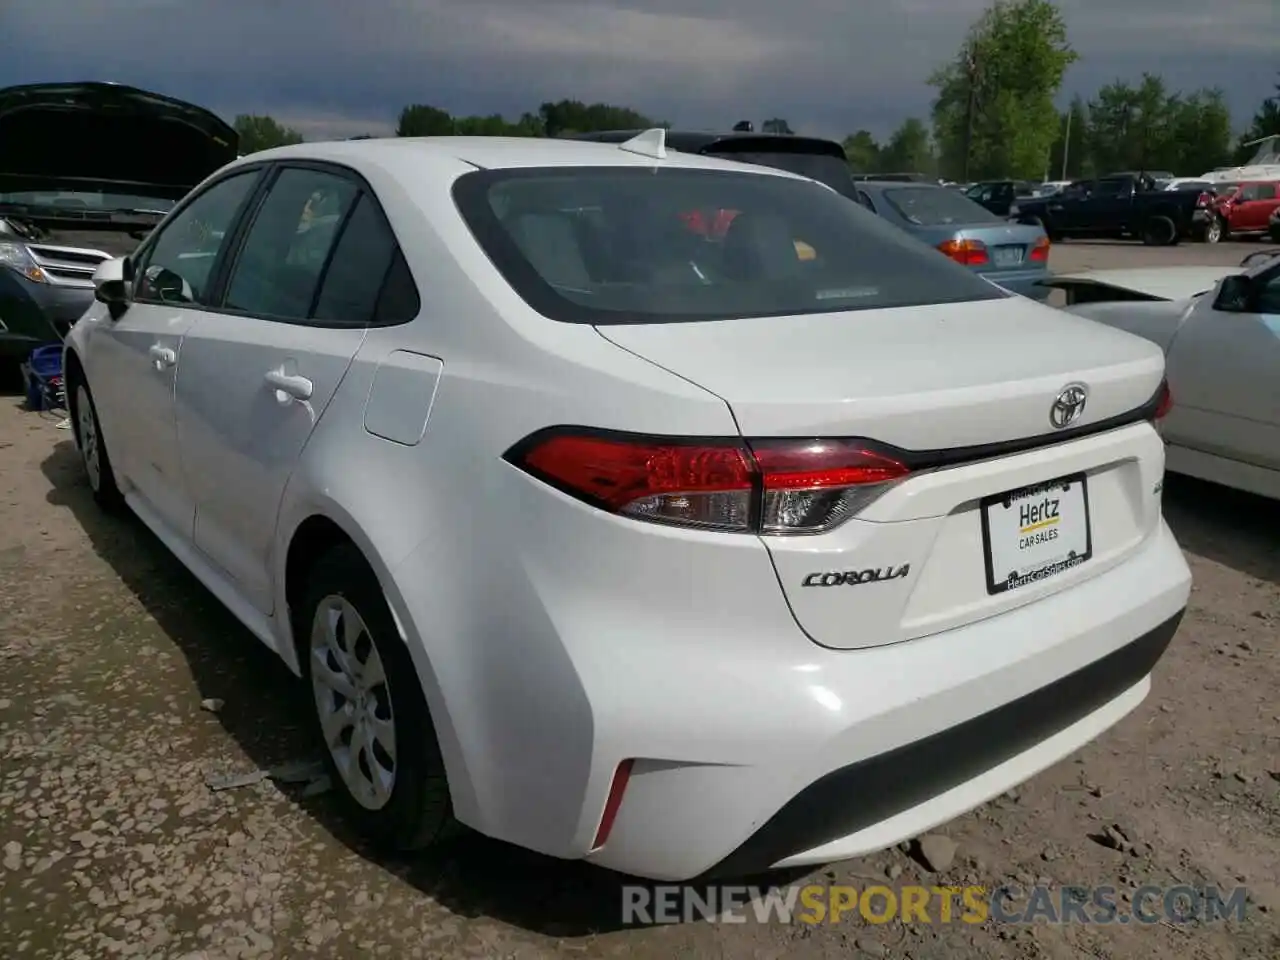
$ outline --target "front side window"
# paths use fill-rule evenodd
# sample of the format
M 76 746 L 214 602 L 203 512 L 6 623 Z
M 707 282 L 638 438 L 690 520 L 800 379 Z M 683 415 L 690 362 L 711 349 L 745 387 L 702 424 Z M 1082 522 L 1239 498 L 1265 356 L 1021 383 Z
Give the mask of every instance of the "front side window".
M 298 320 L 307 319 L 337 233 L 361 191 L 357 182 L 336 174 L 308 168 L 285 168 L 271 185 L 250 226 L 228 282 L 224 304 L 227 308 L 262 317 Z
M 453 193 L 461 214 L 505 279 L 532 307 L 552 319 L 595 324 L 673 322 L 834 312 L 999 299 L 1007 295 L 858 205 L 817 184 L 768 174 L 675 168 L 653 169 L 602 168 L 475 171 L 456 182 Z M 718 218 L 728 222 L 723 233 L 691 227 Z
M 234 221 L 257 182 L 260 171 L 253 170 L 230 176 L 210 186 L 181 210 L 161 228 L 142 257 L 134 292 L 135 299 L 145 302 L 207 304 L 208 285 L 213 266 Z

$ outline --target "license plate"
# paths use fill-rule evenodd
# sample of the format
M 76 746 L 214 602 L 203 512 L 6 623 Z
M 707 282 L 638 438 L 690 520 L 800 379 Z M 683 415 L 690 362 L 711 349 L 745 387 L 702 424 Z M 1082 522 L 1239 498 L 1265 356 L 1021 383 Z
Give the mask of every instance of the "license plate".
M 1087 562 L 1093 556 L 1086 476 L 1079 474 L 987 498 L 980 503 L 988 593 L 995 594 L 1036 583 Z
M 1010 246 L 1006 247 L 996 247 L 994 250 L 994 262 L 997 267 L 1013 267 L 1021 265 L 1023 261 L 1023 248 L 1016 246 Z

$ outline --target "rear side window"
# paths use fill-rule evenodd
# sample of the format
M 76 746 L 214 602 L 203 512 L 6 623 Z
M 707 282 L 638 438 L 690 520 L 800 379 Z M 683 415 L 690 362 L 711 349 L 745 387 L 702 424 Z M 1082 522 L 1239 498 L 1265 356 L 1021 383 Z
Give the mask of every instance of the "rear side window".
M 593 324 L 674 322 L 834 312 L 998 299 L 1006 294 L 858 205 L 817 184 L 776 175 L 672 168 L 642 169 L 605 167 L 475 171 L 455 183 L 454 196 L 462 216 L 508 283 L 535 309 L 552 319 Z
M 944 188 L 924 187 L 903 187 L 884 190 L 883 197 L 902 217 L 912 224 L 922 226 L 936 226 L 962 224 L 978 224 L 1005 221 L 986 208 L 962 195 Z
M 421 309 L 421 302 L 414 279 L 402 252 L 397 248 L 379 294 L 375 307 L 374 322 L 378 324 L 389 325 L 407 322 L 415 318 Z
M 375 201 L 364 193 L 357 201 L 343 229 L 324 277 L 313 315 L 315 321 L 363 327 L 373 320 L 377 299 L 396 250 L 396 241 Z
M 270 187 L 247 234 L 230 277 L 224 301 L 226 307 L 259 316 L 295 320 L 307 319 L 336 235 L 361 190 L 352 179 L 314 169 L 285 168 Z

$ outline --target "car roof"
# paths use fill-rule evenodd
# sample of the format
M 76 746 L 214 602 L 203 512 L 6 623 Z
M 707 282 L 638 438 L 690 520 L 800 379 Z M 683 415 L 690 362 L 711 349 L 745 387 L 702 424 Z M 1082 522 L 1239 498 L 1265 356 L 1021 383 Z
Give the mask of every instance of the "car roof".
M 305 143 L 280 147 L 252 154 L 240 160 L 241 164 L 271 160 L 299 159 L 322 160 L 359 167 L 363 163 L 373 164 L 408 180 L 420 173 L 419 164 L 426 159 L 451 160 L 482 169 L 514 169 L 544 167 L 581 167 L 600 166 L 701 169 L 745 172 L 805 180 L 800 176 L 783 170 L 671 149 L 664 158 L 659 159 L 620 149 L 620 143 L 552 138 L 439 136 L 435 137 L 394 137 Z

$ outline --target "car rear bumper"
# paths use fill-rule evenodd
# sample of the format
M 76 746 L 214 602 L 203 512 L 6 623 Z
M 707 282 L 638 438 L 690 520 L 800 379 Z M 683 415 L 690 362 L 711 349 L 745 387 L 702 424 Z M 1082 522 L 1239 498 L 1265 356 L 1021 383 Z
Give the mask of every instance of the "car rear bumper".
M 737 603 L 717 616 L 698 566 L 654 572 L 656 583 L 615 589 L 617 602 L 585 594 L 504 627 L 508 637 L 477 636 L 464 654 L 438 655 L 423 685 L 435 692 L 458 817 L 481 832 L 562 858 L 583 858 L 623 873 L 663 880 L 685 880 L 711 873 L 744 875 L 775 867 L 830 862 L 878 850 L 931 829 L 1006 791 L 1078 749 L 1137 706 L 1149 688 L 1147 675 L 1172 635 L 1189 596 L 1190 572 L 1173 536 L 1164 523 L 1121 565 L 1060 593 L 996 616 L 920 639 L 858 650 L 832 650 L 809 643 L 788 613 L 767 560 L 758 568 L 747 546 L 719 572 L 742 589 Z M 616 770 L 627 759 L 632 769 L 611 834 L 598 850 L 592 847 Z M 610 573 L 577 568 L 578 559 L 553 542 L 561 568 L 538 578 L 550 601 L 552 586 Z M 420 625 L 440 620 L 427 599 L 405 593 L 406 615 Z M 412 560 L 394 576 L 416 573 Z
M 982 274 L 985 278 L 1016 294 L 1037 300 L 1044 300 L 1049 296 L 1050 290 L 1040 285 L 1040 281 L 1047 279 L 1050 274 L 1045 270 L 1009 272 Z

